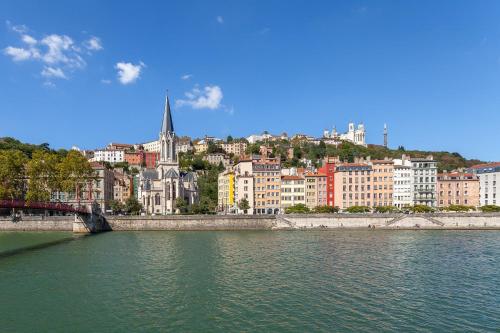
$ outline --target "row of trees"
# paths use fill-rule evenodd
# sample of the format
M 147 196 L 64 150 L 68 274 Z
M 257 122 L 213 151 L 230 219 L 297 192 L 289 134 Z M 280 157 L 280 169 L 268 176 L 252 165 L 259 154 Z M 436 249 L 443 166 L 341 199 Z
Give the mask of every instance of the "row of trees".
M 29 155 L 22 151 L 9 149 L 10 150 L 0 150 L 0 199 L 23 199 L 29 202 L 38 201 L 49 201 L 53 192 L 59 191 L 79 194 L 87 183 L 93 179 L 95 175 L 94 171 L 85 157 L 76 151 L 70 151 L 63 154 L 45 149 L 39 149 L 31 151 Z
M 373 209 L 367 206 L 352 206 L 345 209 L 344 211 L 348 213 L 368 213 L 372 212 L 377 213 L 400 213 L 404 212 L 421 213 L 431 213 L 437 210 L 433 208 L 425 205 L 417 205 L 411 206 L 401 209 L 393 206 L 381 206 L 373 208 Z M 312 210 L 304 204 L 298 204 L 285 209 L 285 214 L 325 213 L 336 213 L 340 211 L 338 207 L 324 206 L 318 206 Z M 457 205 L 450 205 L 450 206 L 440 209 L 441 211 L 456 212 L 465 212 L 474 211 L 477 209 L 473 206 Z M 500 212 L 500 206 L 490 205 L 479 207 L 482 212 Z

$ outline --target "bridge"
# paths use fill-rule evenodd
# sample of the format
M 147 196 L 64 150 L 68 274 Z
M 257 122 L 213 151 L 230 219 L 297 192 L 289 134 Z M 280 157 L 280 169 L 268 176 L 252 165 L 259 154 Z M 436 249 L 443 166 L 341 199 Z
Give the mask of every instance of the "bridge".
M 98 204 L 94 202 L 91 207 L 81 206 L 75 206 L 63 203 L 55 202 L 30 202 L 23 200 L 0 200 L 0 209 L 7 209 L 23 211 L 30 210 L 48 212 L 46 211 L 54 212 L 74 214 L 73 232 L 82 233 L 94 233 L 111 230 L 104 216 L 102 215 Z M 22 223 L 22 215 L 12 215 L 12 223 Z
M 56 202 L 30 202 L 23 200 L 0 200 L 0 209 L 13 209 L 28 210 L 26 209 L 34 210 L 38 210 L 58 212 L 68 213 L 85 214 L 89 214 L 91 213 L 88 208 L 84 206 L 76 207 L 68 204 Z

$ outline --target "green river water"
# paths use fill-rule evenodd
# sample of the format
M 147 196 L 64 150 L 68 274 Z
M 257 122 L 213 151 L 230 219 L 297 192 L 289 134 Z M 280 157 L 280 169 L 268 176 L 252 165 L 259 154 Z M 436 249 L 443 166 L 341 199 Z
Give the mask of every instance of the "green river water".
M 144 232 L 113 232 L 79 238 L 69 233 L 0 233 L 0 332 L 500 332 L 500 231 L 347 231 Z

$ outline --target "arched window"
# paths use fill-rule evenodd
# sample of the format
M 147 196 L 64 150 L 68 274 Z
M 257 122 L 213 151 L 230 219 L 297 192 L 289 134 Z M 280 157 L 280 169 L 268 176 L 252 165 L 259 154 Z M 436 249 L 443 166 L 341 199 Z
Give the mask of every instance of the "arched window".
M 160 194 L 157 193 L 155 196 L 155 205 L 160 205 Z
M 168 181 L 166 184 L 166 199 L 167 201 L 170 200 L 170 184 Z
M 176 184 L 177 183 L 173 182 L 172 195 L 172 200 L 175 200 L 176 198 Z

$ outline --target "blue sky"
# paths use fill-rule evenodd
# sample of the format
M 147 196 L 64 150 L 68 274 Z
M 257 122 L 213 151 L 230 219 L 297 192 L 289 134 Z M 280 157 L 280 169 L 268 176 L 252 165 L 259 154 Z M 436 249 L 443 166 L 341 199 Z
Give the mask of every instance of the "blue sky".
M 368 143 L 382 143 L 383 123 L 389 125 L 389 145 L 417 149 L 456 151 L 469 158 L 500 161 L 500 1 L 179 1 L 175 2 L 143 1 L 15 1 L 0 1 L 0 136 L 11 136 L 33 143 L 49 142 L 53 147 L 97 148 L 112 142 L 143 142 L 156 138 L 161 124 L 165 92 L 169 89 L 177 135 L 245 136 L 267 130 L 273 133 L 304 133 L 320 136 L 324 128 L 346 130 L 348 121 L 365 122 Z

